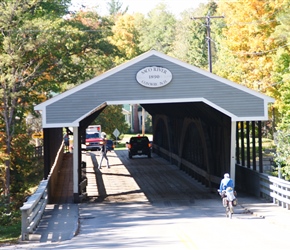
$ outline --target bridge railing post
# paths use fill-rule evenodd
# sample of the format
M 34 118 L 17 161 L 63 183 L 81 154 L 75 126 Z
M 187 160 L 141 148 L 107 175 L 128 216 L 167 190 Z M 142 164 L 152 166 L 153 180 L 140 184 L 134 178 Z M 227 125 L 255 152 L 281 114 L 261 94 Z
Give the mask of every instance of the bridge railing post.
M 29 233 L 28 228 L 29 224 L 28 215 L 29 217 L 28 210 L 22 210 L 21 217 L 22 217 L 21 222 L 21 240 L 24 241 L 25 241 L 29 240 Z

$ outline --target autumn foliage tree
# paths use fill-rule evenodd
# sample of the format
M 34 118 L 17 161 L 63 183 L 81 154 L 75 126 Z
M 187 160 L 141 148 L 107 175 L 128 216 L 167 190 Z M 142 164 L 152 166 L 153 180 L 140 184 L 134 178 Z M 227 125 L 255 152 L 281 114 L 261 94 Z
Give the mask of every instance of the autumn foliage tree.
M 41 102 L 50 97 L 54 93 L 62 92 L 70 87 L 96 75 L 105 70 L 112 67 L 115 48 L 106 38 L 110 35 L 110 29 L 105 29 L 106 21 L 99 23 L 97 27 L 93 27 L 87 22 L 82 22 L 74 16 L 66 16 L 69 1 L 57 0 L 44 1 L 32 0 L 5 0 L 0 2 L 0 82 L 1 86 L 0 91 L 0 123 L 2 127 L 1 134 L 1 152 L 4 156 L 1 161 L 1 179 L 4 180 L 3 192 L 6 196 L 10 195 L 11 173 L 16 169 L 15 156 L 21 148 L 23 155 L 29 150 L 29 146 L 23 147 L 18 139 L 24 132 L 22 128 L 26 128 L 26 118 L 29 113 L 33 113 L 34 105 Z
M 276 15 L 282 10 L 282 1 L 262 1 L 256 0 L 234 1 L 226 1 L 222 0 L 218 2 L 219 13 L 225 13 L 224 24 L 222 31 L 222 35 L 219 40 L 220 51 L 219 55 L 220 59 L 216 66 L 218 67 L 217 74 L 221 75 L 250 88 L 267 94 L 273 83 L 271 79 L 271 74 L 273 71 L 273 56 L 278 45 L 276 41 L 271 36 L 277 25 Z
M 115 59 L 116 64 L 119 64 L 135 57 L 142 53 L 142 51 L 139 47 L 140 41 L 140 34 L 137 28 L 136 23 L 138 19 L 139 15 L 137 14 L 134 15 L 127 14 L 123 15 L 119 15 L 115 17 L 115 22 L 112 28 L 113 35 L 108 38 L 110 42 L 117 47 L 120 52 L 120 55 L 117 55 Z
M 17 148 L 13 146 L 13 141 L 17 134 L 17 128 L 25 119 L 25 114 L 31 109 L 32 103 L 38 99 L 38 93 L 45 90 L 45 84 L 49 79 L 46 73 L 48 68 L 56 68 L 58 61 L 51 55 L 49 34 L 44 34 L 43 30 L 52 26 L 52 19 L 56 17 L 59 13 L 61 6 L 57 1 L 54 3 L 59 5 L 60 9 L 48 2 L 43 3 L 38 1 L 27 0 L 19 1 L 5 1 L 0 2 L 0 25 L 1 29 L 0 42 L 0 85 L 1 83 L 0 96 L 1 107 L 0 114 L 1 123 L 5 126 L 2 134 L 4 143 L 2 149 L 4 149 L 5 159 L 1 166 L 4 171 L 4 193 L 6 196 L 10 194 L 10 176 L 13 150 Z M 48 14 L 49 10 L 55 13 L 49 18 L 43 18 Z M 36 89 L 35 85 L 38 85 L 38 89 Z
M 221 35 L 217 40 L 219 48 L 218 61 L 215 66 L 215 73 L 229 79 L 255 90 L 274 97 L 276 101 L 271 107 L 270 118 L 272 121 L 272 131 L 279 130 L 279 134 L 289 134 L 289 107 L 290 99 L 289 86 L 289 40 L 287 35 L 289 32 L 289 0 L 265 1 L 254 0 L 236 1 L 235 2 L 222 0 L 218 2 L 219 12 L 225 14 L 224 24 Z M 289 167 L 290 163 L 288 155 L 289 149 L 285 150 L 285 139 L 280 136 L 276 136 L 278 143 L 277 151 L 280 155 L 276 159 L 281 162 L 281 158 L 288 162 L 284 168 L 284 176 L 290 176 Z

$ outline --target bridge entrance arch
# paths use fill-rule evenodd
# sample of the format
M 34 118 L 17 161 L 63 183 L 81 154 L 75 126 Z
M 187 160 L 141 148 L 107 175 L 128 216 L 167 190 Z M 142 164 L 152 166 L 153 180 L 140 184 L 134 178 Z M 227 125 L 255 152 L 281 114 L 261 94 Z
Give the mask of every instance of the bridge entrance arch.
M 35 110 L 42 111 L 42 123 L 44 131 L 45 179 L 48 175 L 52 160 L 49 154 L 49 146 L 55 138 L 50 131 L 58 128 L 73 127 L 73 194 L 75 202 L 78 202 L 81 162 L 81 136 L 87 127 L 102 111 L 107 105 L 130 104 L 139 104 L 152 115 L 153 129 L 154 152 L 168 159 L 193 175 L 209 186 L 218 182 L 224 172 L 229 172 L 235 180 L 236 163 L 238 158 L 236 152 L 238 123 L 261 121 L 268 120 L 268 104 L 274 102 L 274 99 L 201 69 L 154 50 L 149 51 L 74 88 L 52 98 L 36 106 Z

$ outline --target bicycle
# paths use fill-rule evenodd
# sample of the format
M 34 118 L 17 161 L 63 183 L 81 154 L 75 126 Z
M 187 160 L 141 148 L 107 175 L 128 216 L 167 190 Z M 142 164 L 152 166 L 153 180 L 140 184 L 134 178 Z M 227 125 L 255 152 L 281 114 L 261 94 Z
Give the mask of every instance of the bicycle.
M 237 204 L 236 193 L 232 188 L 228 187 L 227 189 L 222 191 L 220 190 L 218 190 L 220 197 L 221 195 L 223 206 L 225 207 L 226 217 L 232 219 L 232 218 L 234 211 L 234 206 L 238 205 Z

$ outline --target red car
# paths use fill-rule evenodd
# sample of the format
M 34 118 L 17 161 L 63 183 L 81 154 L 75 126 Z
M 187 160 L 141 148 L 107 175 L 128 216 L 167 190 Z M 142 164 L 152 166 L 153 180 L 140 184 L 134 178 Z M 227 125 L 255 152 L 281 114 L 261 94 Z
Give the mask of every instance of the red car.
M 99 132 L 86 132 L 85 149 L 88 150 L 101 150 L 102 144 L 103 138 L 102 140 L 101 136 Z

